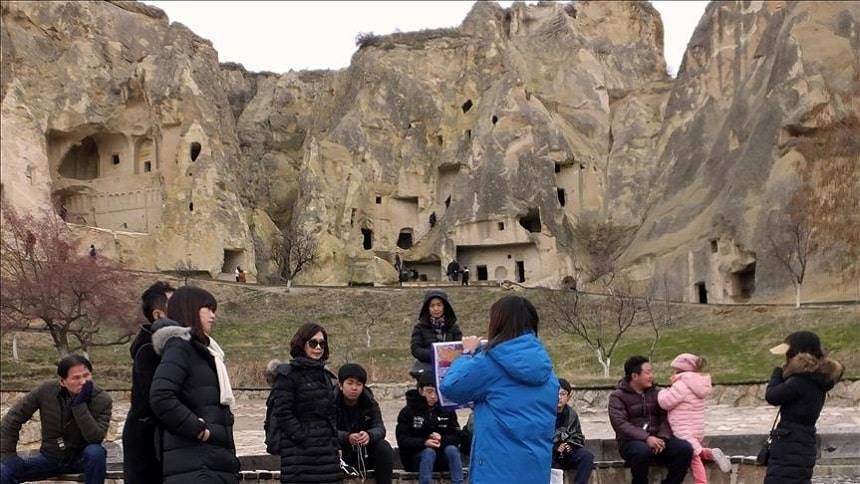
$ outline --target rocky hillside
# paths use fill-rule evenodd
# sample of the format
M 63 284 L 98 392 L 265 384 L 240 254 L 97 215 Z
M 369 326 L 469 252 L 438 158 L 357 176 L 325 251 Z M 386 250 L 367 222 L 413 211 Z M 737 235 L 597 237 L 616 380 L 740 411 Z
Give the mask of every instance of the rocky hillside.
M 673 298 L 733 302 L 786 296 L 791 286 L 776 263 L 765 258 L 768 207 L 786 206 L 788 187 L 796 185 L 803 146 L 858 118 L 857 3 L 720 2 L 710 5 L 694 36 L 676 81 L 665 75 L 660 15 L 646 2 L 595 2 L 516 4 L 506 10 L 491 2 L 477 2 L 459 28 L 363 37 L 348 69 L 254 74 L 235 64 L 220 64 L 211 44 L 142 2 L 2 3 L 3 198 L 26 210 L 52 206 L 105 253 L 141 269 L 202 271 L 225 278 L 238 264 L 262 280 L 276 280 L 278 269 L 271 255 L 283 232 L 311 233 L 319 245 L 317 262 L 299 276 L 303 282 L 330 284 L 395 282 L 395 254 L 419 277 L 437 281 L 452 258 L 471 268 L 472 279 L 507 280 L 557 287 L 579 278 L 590 263 L 574 233 L 578 218 L 586 215 L 627 228 L 629 245 L 620 260 L 630 278 L 657 281 Z M 817 265 L 811 280 L 817 298 L 857 297 L 843 279 L 845 267 Z M 834 157 L 851 160 L 858 154 L 843 150 Z

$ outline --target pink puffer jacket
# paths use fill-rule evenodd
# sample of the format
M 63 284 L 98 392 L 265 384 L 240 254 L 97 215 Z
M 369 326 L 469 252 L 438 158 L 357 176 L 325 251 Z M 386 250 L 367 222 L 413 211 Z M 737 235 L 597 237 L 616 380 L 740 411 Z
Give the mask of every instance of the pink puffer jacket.
M 659 406 L 668 412 L 668 419 L 674 436 L 687 440 L 693 446 L 694 454 L 698 455 L 701 451 L 704 434 L 705 412 L 706 398 L 711 394 L 712 388 L 710 375 L 696 372 L 682 372 L 674 376 L 671 387 L 661 390 L 658 395 Z

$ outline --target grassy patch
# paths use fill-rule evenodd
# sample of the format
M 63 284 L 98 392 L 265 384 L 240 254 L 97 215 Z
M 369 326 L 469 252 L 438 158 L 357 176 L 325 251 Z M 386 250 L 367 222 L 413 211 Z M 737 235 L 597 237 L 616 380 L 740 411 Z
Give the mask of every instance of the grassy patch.
M 288 294 L 260 290 L 250 286 L 230 286 L 201 283 L 219 297 L 218 321 L 213 335 L 225 349 L 236 387 L 264 386 L 262 371 L 270 358 L 289 359 L 289 340 L 300 324 L 310 320 L 318 322 L 329 330 L 332 347 L 332 366 L 336 368 L 348 359 L 366 365 L 375 381 L 406 381 L 412 362 L 409 346 L 410 335 L 425 290 L 417 289 L 314 289 L 300 288 Z M 710 371 L 716 382 L 763 381 L 780 361 L 766 350 L 781 341 L 791 330 L 808 329 L 818 333 L 828 350 L 847 367 L 849 377 L 860 378 L 860 310 L 853 308 L 801 309 L 741 306 L 726 308 L 680 305 L 673 308 L 673 324 L 664 330 L 654 355 L 658 379 L 666 382 L 669 373 L 668 364 L 677 353 L 690 352 L 707 356 Z M 553 328 L 550 321 L 542 321 L 541 337 L 545 341 L 559 373 L 577 384 L 604 384 L 617 382 L 624 359 L 635 354 L 647 353 L 653 336 L 645 327 L 632 330 L 618 347 L 613 358 L 610 378 L 603 378 L 601 368 L 591 351 L 576 337 Z M 4 389 L 31 388 L 35 382 L 55 376 L 56 354 L 46 334 L 19 334 L 19 363 L 11 362 L 11 335 L 4 334 L 1 342 L 0 380 Z M 485 334 L 489 306 L 507 292 L 497 288 L 451 288 L 449 292 L 465 334 Z M 91 354 L 99 381 L 109 388 L 128 388 L 130 384 L 130 360 L 128 345 L 93 349 Z M 371 332 L 372 349 L 366 347 L 365 329 L 367 324 L 360 309 L 363 300 L 387 305 L 387 311 Z M 535 302 L 541 312 L 539 291 L 527 290 L 520 293 Z

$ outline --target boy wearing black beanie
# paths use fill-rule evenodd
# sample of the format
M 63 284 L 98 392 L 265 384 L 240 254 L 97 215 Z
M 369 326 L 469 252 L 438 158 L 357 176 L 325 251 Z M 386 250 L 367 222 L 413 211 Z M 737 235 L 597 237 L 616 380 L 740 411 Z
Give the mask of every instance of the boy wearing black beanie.
M 381 484 L 390 484 L 392 480 L 393 466 L 393 451 L 390 445 L 385 439 L 386 432 L 382 418 L 380 408 L 369 388 L 365 386 L 367 382 L 367 373 L 361 365 L 349 363 L 342 366 L 338 371 L 339 391 L 336 397 L 338 441 L 342 453 L 343 460 L 363 474 L 367 470 L 373 469 L 375 481 Z

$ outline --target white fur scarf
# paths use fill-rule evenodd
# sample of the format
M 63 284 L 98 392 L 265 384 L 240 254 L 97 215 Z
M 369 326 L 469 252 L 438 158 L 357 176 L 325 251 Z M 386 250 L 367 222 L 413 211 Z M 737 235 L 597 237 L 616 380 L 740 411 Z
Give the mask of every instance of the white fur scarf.
M 235 403 L 235 398 L 233 393 L 225 363 L 225 354 L 222 348 L 218 345 L 216 341 L 210 337 L 209 342 L 208 351 L 213 355 L 215 363 L 220 393 L 220 404 L 231 406 Z

